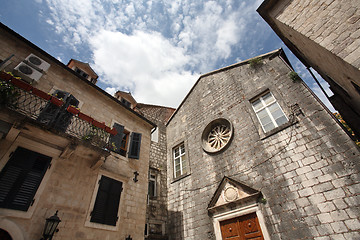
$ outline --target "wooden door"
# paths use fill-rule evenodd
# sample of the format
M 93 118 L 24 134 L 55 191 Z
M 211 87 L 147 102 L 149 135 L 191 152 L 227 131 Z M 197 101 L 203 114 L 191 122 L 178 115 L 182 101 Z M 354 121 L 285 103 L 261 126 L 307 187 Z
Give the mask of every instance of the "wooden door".
M 261 231 L 259 223 L 255 212 L 250 214 L 231 219 L 220 222 L 220 226 L 223 240 L 262 240 L 264 239 Z

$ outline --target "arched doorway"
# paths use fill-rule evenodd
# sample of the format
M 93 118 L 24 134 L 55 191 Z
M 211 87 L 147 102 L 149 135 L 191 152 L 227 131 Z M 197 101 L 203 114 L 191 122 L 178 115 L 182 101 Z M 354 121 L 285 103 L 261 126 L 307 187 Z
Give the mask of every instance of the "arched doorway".
M 0 229 L 0 239 L 3 240 L 12 240 L 12 238 L 8 232 L 2 229 Z

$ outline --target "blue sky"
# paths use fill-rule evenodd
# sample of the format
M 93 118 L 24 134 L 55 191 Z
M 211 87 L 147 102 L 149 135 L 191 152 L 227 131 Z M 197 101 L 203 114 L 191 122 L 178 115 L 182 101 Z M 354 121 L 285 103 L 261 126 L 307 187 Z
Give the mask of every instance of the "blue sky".
M 285 51 L 295 69 L 322 100 L 326 99 L 303 66 L 291 53 L 256 11 L 263 0 L 244 1 L 236 0 L 219 0 L 215 1 L 201 0 L 86 0 L 1 0 L 0 21 L 44 50 L 65 64 L 72 58 L 89 63 L 99 75 L 98 86 L 112 94 L 117 90 L 130 91 L 138 102 L 177 107 L 201 74 L 245 60 L 282 47 Z

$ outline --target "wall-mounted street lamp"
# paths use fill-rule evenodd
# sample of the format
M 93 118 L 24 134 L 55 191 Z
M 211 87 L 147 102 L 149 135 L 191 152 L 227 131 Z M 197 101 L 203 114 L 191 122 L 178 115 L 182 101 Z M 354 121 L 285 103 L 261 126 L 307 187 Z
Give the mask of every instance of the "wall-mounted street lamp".
M 130 235 L 127 237 L 126 238 L 125 240 L 132 240 L 131 236 Z
M 134 175 L 133 181 L 136 182 L 138 181 L 137 176 L 138 178 L 139 173 L 136 171 L 135 170 Z
M 40 240 L 51 240 L 54 234 L 54 233 L 58 231 L 57 227 L 58 225 L 61 221 L 59 217 L 57 216 L 58 210 L 57 210 L 55 214 L 52 216 L 46 219 L 45 227 L 43 233 L 43 238 Z

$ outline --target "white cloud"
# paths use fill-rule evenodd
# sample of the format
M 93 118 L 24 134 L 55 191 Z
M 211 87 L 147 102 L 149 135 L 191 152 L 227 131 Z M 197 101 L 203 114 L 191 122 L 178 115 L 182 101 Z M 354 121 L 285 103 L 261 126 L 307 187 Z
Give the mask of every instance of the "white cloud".
M 118 89 L 111 87 L 109 87 L 104 90 L 111 95 L 114 95 Z
M 94 50 L 94 54 L 95 70 L 103 76 L 103 81 L 120 90 L 130 91 L 138 102 L 172 106 L 176 107 L 194 83 L 197 77 L 185 70 L 187 65 L 190 61 L 189 56 L 184 55 L 184 50 L 174 45 L 160 34 L 156 32 L 151 32 L 147 33 L 140 31 L 135 31 L 132 35 L 128 35 L 118 32 L 114 32 L 103 30 L 89 42 Z
M 185 96 L 196 79 L 195 73 L 212 71 L 217 67 L 218 62 L 223 62 L 232 55 L 235 48 L 239 48 L 238 44 L 247 33 L 244 19 L 253 20 L 257 14 L 255 10 L 262 0 L 257 0 L 253 2 L 238 2 L 231 0 L 208 1 L 176 0 L 151 1 L 85 0 L 72 1 L 68 0 L 45 0 L 49 8 L 50 16 L 48 24 L 53 26 L 57 33 L 62 36 L 65 43 L 76 53 L 80 47 L 88 46 L 92 52 L 93 59 L 89 59 L 100 76 L 99 81 L 105 83 L 109 89 L 116 88 L 131 91 L 137 100 L 155 104 L 170 105 L 176 107 Z

